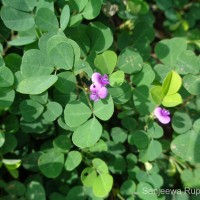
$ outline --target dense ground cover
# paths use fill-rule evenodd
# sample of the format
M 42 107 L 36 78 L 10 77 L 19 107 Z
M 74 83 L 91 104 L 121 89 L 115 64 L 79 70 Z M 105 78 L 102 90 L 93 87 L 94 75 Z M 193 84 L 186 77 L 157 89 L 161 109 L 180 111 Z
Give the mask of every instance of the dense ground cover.
M 58 0 L 0 0 L 0 108 L 0 199 L 5 200 L 19 199 L 38 200 L 99 200 L 103 199 L 126 200 L 200 200 L 200 193 L 200 118 L 200 2 L 195 0 Z

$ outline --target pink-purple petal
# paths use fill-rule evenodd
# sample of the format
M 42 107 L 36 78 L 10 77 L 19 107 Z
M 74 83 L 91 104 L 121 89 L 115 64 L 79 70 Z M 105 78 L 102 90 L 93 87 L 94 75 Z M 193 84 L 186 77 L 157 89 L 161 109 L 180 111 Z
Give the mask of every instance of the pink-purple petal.
M 97 72 L 93 73 L 91 80 L 92 78 L 92 82 L 96 82 L 100 83 L 101 79 L 101 74 Z
M 159 121 L 164 124 L 165 124 L 169 123 L 171 119 L 169 115 L 170 114 L 169 111 L 166 110 L 161 108 L 162 107 L 156 107 L 154 111 L 154 114 Z
M 169 116 L 163 116 L 159 118 L 159 121 L 164 124 L 168 124 L 170 121 L 171 120 Z
M 98 101 L 99 99 L 98 95 L 96 94 L 98 93 L 91 93 L 90 95 L 90 99 L 94 101 Z
M 98 92 L 101 88 L 101 84 L 96 82 L 96 83 L 91 84 L 90 89 L 91 92 Z
M 108 77 L 107 73 L 106 75 L 105 73 L 101 78 L 101 83 L 104 87 L 105 86 L 110 83 Z
M 161 116 L 162 108 L 160 107 L 156 107 L 154 111 L 154 115 L 158 118 Z
M 102 99 L 106 98 L 108 94 L 108 91 L 106 87 L 102 87 L 98 92 L 98 96 Z

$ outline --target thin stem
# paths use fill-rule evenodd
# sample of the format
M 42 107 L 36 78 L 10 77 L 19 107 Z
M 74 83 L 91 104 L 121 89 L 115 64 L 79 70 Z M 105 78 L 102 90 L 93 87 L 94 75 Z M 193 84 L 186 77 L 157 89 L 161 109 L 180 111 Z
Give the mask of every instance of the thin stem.
M 176 167 L 179 173 L 181 174 L 183 170 L 181 168 L 176 161 L 175 163 L 174 161 L 174 164 Z
M 59 70 L 55 67 L 54 75 L 57 75 L 57 71 Z
M 183 163 L 179 160 L 178 159 L 174 159 L 174 161 L 178 164 L 184 169 L 186 169 L 186 166 L 183 164 L 185 163 Z
M 0 38 L 2 38 L 6 43 L 7 41 L 7 39 L 1 34 L 0 33 Z
M 147 131 L 149 122 L 154 120 L 154 117 L 152 112 L 147 119 L 146 122 L 146 123 L 144 127 L 144 130 Z
M 81 89 L 84 93 L 89 106 L 91 110 L 92 112 L 93 110 L 93 108 L 88 96 L 87 92 L 86 92 L 85 88 L 82 87 L 78 85 L 77 87 Z
M 176 168 L 179 173 L 183 173 L 181 172 L 183 171 L 181 167 L 186 168 L 184 167 L 186 166 L 182 167 L 184 166 L 178 162 L 174 157 L 172 157 L 170 158 L 171 162 L 172 164 L 173 162 L 173 164 Z
M 11 46 L 7 44 L 7 45 L 4 49 L 2 53 L 3 56 L 7 54 L 6 53 L 10 47 Z
M 42 32 L 38 29 L 36 29 L 36 34 L 38 38 L 38 39 L 42 36 Z
M 117 193 L 117 197 L 121 200 L 125 200 L 121 195 L 120 193 Z

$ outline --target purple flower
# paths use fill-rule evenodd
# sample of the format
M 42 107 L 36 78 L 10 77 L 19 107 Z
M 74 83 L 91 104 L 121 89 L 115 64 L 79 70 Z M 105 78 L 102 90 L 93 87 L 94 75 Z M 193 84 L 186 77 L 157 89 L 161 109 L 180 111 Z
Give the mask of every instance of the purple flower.
M 109 84 L 109 80 L 107 74 L 104 74 L 103 76 L 99 73 L 95 72 L 94 74 L 93 72 L 92 78 L 92 82 L 99 83 L 103 86 L 107 86 L 105 85 Z
M 100 73 L 95 72 L 94 74 L 93 72 L 92 78 L 92 82 L 93 82 L 90 87 L 91 94 L 90 95 L 90 99 L 94 101 L 98 101 L 99 99 L 103 99 L 107 97 L 108 93 L 108 91 L 106 87 L 105 87 L 108 83 L 109 85 L 109 80 L 107 75 L 106 74 L 102 76 Z
M 94 93 L 98 92 L 102 87 L 100 83 L 93 83 L 92 85 L 91 83 L 90 90 L 93 94 Z
M 160 107 L 156 107 L 154 111 L 154 114 L 159 121 L 163 124 L 165 124 L 169 123 L 171 119 L 170 116 L 170 112 L 167 110 L 163 108 L 163 109 Z
M 92 93 L 90 95 L 90 99 L 94 101 L 98 101 L 99 99 L 103 99 L 107 97 L 108 93 L 108 91 L 106 87 L 100 87 L 102 86 L 98 83 L 94 83 L 90 86 L 90 90 Z

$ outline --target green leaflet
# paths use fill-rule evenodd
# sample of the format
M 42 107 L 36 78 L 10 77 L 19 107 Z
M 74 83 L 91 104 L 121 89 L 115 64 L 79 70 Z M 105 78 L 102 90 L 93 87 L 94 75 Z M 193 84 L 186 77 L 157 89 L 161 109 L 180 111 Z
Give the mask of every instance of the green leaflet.
M 101 125 L 96 118 L 92 118 L 76 129 L 75 130 L 72 137 L 72 140 L 75 145 L 81 148 L 91 147 L 92 146 L 100 139 L 102 132 L 102 127 Z
M 117 54 L 116 56 L 115 52 L 111 51 L 105 51 L 105 52 L 99 55 L 97 55 L 94 61 L 94 63 L 97 69 L 98 70 L 103 74 L 111 74 L 113 71 L 116 65 L 117 61 Z
M 39 94 L 45 91 L 54 84 L 57 80 L 57 76 L 55 75 L 47 75 L 45 76 L 31 77 L 23 79 L 18 85 L 16 90 L 20 93 L 25 94 L 32 94 L 34 95 Z
M 168 73 L 163 82 L 162 87 L 160 86 L 153 86 L 150 91 L 152 98 L 157 105 L 159 105 L 161 104 L 166 107 L 173 107 L 178 105 L 182 103 L 182 98 L 178 91 L 180 88 L 182 84 L 182 80 L 178 73 L 174 72 L 176 71 L 172 71 Z

